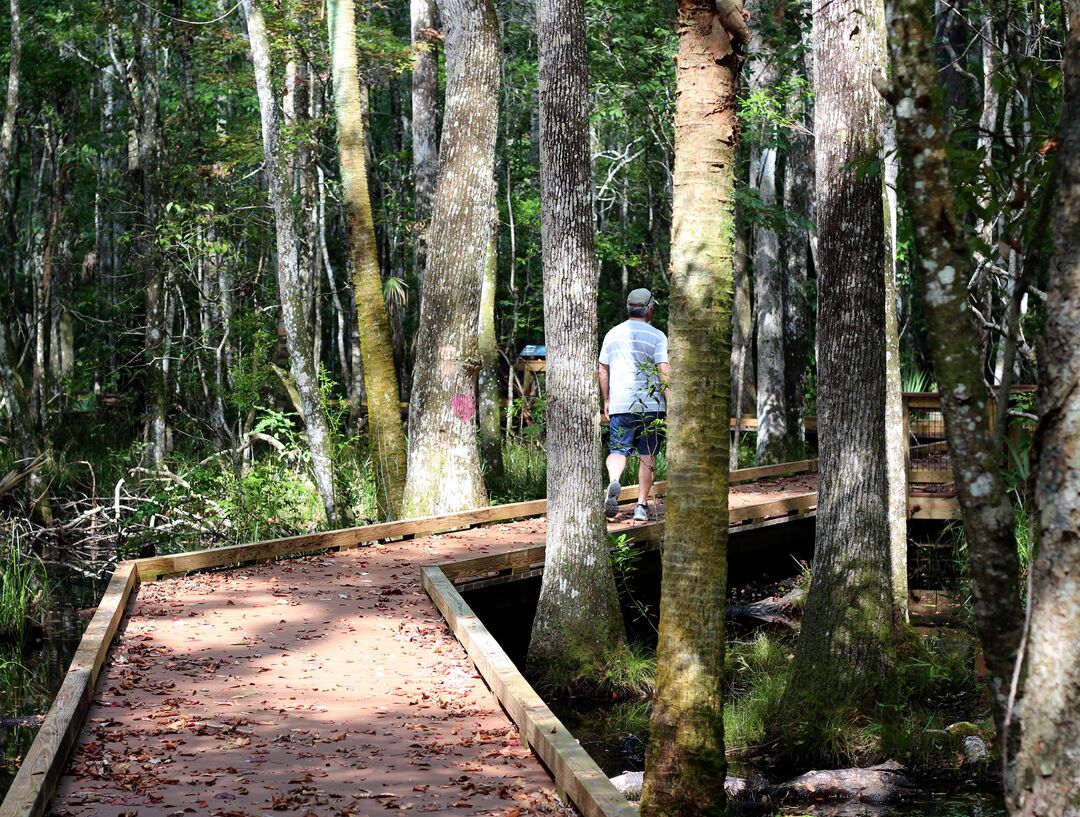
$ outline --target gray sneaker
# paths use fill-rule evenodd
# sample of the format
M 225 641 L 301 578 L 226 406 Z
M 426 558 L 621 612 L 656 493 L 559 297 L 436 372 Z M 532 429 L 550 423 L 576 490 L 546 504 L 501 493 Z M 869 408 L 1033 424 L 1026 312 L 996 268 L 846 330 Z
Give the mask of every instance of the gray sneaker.
M 621 486 L 619 482 L 613 481 L 607 487 L 605 496 L 604 505 L 605 514 L 607 518 L 614 518 L 618 512 L 618 501 L 621 490 Z
M 650 516 L 647 504 L 637 504 L 634 511 L 633 516 L 633 521 L 649 521 Z

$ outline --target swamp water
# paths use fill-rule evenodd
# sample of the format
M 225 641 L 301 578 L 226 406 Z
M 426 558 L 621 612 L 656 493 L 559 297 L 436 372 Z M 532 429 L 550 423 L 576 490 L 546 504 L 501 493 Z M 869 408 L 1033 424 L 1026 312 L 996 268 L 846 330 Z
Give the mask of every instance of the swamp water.
M 62 683 L 89 619 L 81 616 L 79 611 L 96 606 L 104 589 L 104 583 L 59 572 L 50 576 L 50 608 L 41 627 L 35 628 L 24 644 L 0 644 L 0 800 L 5 795 L 18 770 L 22 758 L 33 742 L 41 718 L 48 710 Z
M 639 700 L 617 701 L 562 700 L 548 702 L 553 711 L 609 777 L 643 769 L 648 736 L 650 702 Z M 856 804 L 788 806 L 772 814 L 790 817 L 809 814 L 818 817 L 1005 817 L 1006 811 L 998 799 L 975 785 L 938 787 L 931 783 L 919 791 L 914 800 L 901 806 L 887 807 Z M 540 577 L 464 592 L 464 599 L 522 672 L 540 588 Z M 812 555 L 813 529 L 811 522 L 796 532 L 795 524 L 757 533 L 758 542 L 741 541 L 741 555 L 729 557 L 729 582 L 732 587 L 790 576 L 797 562 Z M 631 584 L 634 603 L 623 607 L 631 639 L 654 646 L 656 633 L 640 613 L 644 607 L 654 617 L 659 607 L 659 553 L 653 553 L 640 560 Z M 763 770 L 731 763 L 728 773 L 741 776 L 769 775 Z M 776 576 L 767 576 L 763 564 L 771 567 Z

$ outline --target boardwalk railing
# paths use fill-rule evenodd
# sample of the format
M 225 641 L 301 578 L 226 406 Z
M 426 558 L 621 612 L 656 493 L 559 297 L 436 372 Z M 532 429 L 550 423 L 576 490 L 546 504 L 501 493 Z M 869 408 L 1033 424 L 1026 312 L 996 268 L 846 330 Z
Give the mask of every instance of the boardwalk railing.
M 546 514 L 547 500 L 537 500 L 432 517 L 410 519 L 327 532 L 122 562 L 118 564 L 71 664 L 64 681 L 0 807 L 0 817 L 39 817 L 47 813 L 63 768 L 79 734 L 97 679 L 130 597 L 142 581 L 208 569 L 235 566 L 395 540 L 418 537 Z M 737 470 L 731 473 L 732 483 L 817 471 L 815 459 L 781 465 Z M 637 485 L 622 489 L 620 502 L 636 499 Z M 666 483 L 656 483 L 657 494 L 666 493 Z M 746 509 L 734 509 L 733 522 L 740 513 L 747 515 Z

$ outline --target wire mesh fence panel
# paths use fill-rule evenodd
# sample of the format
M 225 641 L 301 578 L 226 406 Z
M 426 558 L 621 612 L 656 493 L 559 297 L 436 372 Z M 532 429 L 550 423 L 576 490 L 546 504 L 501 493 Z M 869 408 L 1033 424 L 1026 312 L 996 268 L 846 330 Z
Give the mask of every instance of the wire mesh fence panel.
M 937 397 L 911 396 L 908 400 L 907 414 L 908 436 L 908 483 L 953 483 L 951 460 L 946 439 L 944 419 Z

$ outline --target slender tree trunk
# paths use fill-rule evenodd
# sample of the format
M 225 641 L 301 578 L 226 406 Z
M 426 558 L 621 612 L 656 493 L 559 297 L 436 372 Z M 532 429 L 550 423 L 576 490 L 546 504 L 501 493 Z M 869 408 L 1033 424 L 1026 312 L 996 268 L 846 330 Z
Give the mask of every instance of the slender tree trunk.
M 318 376 L 312 361 L 309 329 L 306 322 L 308 292 L 303 289 L 298 263 L 295 214 L 292 207 L 292 187 L 287 159 L 280 132 L 281 126 L 270 61 L 270 52 L 264 18 L 257 0 L 243 0 L 259 102 L 266 173 L 270 200 L 275 219 L 277 251 L 277 276 L 292 376 L 297 390 L 306 427 L 314 477 L 331 528 L 338 522 L 329 426 L 322 406 Z
M 9 347 L 8 304 L 0 301 L 0 378 L 20 456 L 29 459 L 36 455 L 33 428 L 24 391 L 19 383 L 15 369 L 15 362 Z M 11 161 L 14 141 L 15 123 L 19 102 L 22 41 L 21 34 L 21 20 L 19 0 L 10 0 L 10 11 L 11 17 L 8 78 L 3 119 L 0 129 L 0 192 L 9 190 Z M 0 194 L 0 225 L 6 225 L 8 217 L 7 207 L 8 197 Z
M 540 122 L 540 164 L 547 392 L 548 513 L 545 570 L 527 658 L 528 672 L 542 683 L 563 685 L 590 667 L 595 672 L 609 663 L 626 640 L 599 497 L 598 466 L 601 460 L 599 395 L 597 377 L 597 301 L 598 271 L 594 249 L 592 187 L 589 134 L 588 65 L 584 0 L 540 0 L 538 7 Z
M 432 202 L 435 191 L 438 172 L 437 115 L 438 103 L 438 54 L 435 33 L 435 0 L 410 0 L 411 41 L 415 50 L 413 62 L 411 97 L 412 113 L 411 120 L 414 193 L 414 219 L 419 227 L 414 254 L 414 268 L 418 283 L 418 291 L 422 291 L 426 261 Z
M 158 57 L 160 13 L 148 4 L 138 6 L 134 40 L 136 48 L 136 89 L 132 95 L 138 101 L 137 118 L 138 174 L 141 222 L 136 229 L 135 244 L 145 286 L 145 320 L 144 359 L 146 367 L 146 461 L 154 468 L 162 468 L 166 446 L 167 389 L 163 348 L 165 338 L 164 287 L 162 267 L 158 262 L 155 237 L 158 211 L 158 195 L 160 152 L 160 135 Z
M 405 497 L 405 515 L 420 516 L 471 509 L 486 504 L 478 451 L 475 387 L 480 363 L 476 332 L 480 291 L 490 232 L 490 204 L 495 193 L 494 152 L 498 118 L 499 61 L 498 21 L 492 0 L 443 0 L 439 11 L 445 27 L 446 97 L 439 175 L 433 208 L 428 257 L 422 297 L 409 422 L 409 461 Z
M 389 321 L 382 289 L 369 191 L 361 85 L 358 74 L 354 1 L 350 0 L 330 0 L 329 11 L 335 103 L 338 126 L 338 140 L 343 189 L 346 204 L 354 291 L 356 300 L 362 366 L 367 396 L 371 455 L 376 470 L 376 487 L 380 515 L 384 518 L 397 518 L 401 511 L 406 479 L 407 450 L 399 403 L 399 388 L 391 343 Z
M 779 237 L 774 228 L 760 226 L 755 231 L 754 273 L 755 320 L 757 360 L 757 464 L 768 465 L 786 461 L 788 437 L 785 382 L 784 311 Z M 762 206 L 775 208 L 777 201 L 777 148 L 765 147 L 758 164 L 757 189 Z
M 810 274 L 810 236 L 805 225 L 791 226 L 782 236 L 782 255 L 785 273 L 781 278 L 784 309 L 784 369 L 786 425 L 788 434 L 785 456 L 786 460 L 797 460 L 805 457 L 805 395 L 804 376 L 810 349 L 810 334 L 808 330 L 809 308 L 807 297 L 807 284 Z M 813 134 L 795 132 L 790 135 L 788 151 L 785 160 L 783 198 L 785 210 L 808 223 L 814 219 L 813 195 L 814 191 Z
M 796 733 L 809 729 L 802 751 L 815 751 L 814 728 L 830 713 L 852 709 L 874 712 L 879 703 L 895 697 L 894 614 L 885 464 L 884 221 L 880 180 L 858 172 L 858 165 L 881 156 L 881 102 L 872 83 L 872 73 L 885 65 L 882 0 L 816 0 L 814 4 L 814 64 L 818 257 L 818 433 L 820 449 L 818 517 L 812 581 L 791 674 L 784 698 L 784 712 Z
M 732 382 L 731 415 L 735 418 L 740 418 L 756 405 L 756 380 L 753 344 L 753 311 L 749 249 L 749 225 L 744 213 L 737 210 L 734 243 L 733 323 L 732 336 L 731 375 Z M 738 469 L 740 430 L 737 425 L 734 431 L 730 455 L 731 469 Z M 745 153 L 745 143 L 741 143 L 739 153 Z M 744 162 L 738 161 L 738 166 L 745 167 Z
M 1080 724 L 1075 713 L 1080 694 L 1080 657 L 1075 646 L 1080 638 L 1080 598 L 1076 591 L 1076 578 L 1080 573 L 1080 552 L 1076 539 L 1080 524 L 1080 390 L 1080 355 L 1080 246 L 1075 239 L 1080 233 L 1080 2 L 1070 0 L 1065 4 L 1068 17 L 1064 63 L 1064 101 L 1061 115 L 1058 166 L 1060 196 L 1056 216 L 1055 254 L 1050 268 L 1044 346 L 1040 355 L 1039 423 L 1037 433 L 1037 471 L 1035 479 L 1035 515 L 1039 547 L 1032 574 L 1027 678 L 1022 709 L 1023 731 L 1009 808 L 1016 817 L 1075 817 L 1080 814 Z
M 499 354 L 495 315 L 498 258 L 497 247 L 497 237 L 499 226 L 498 212 L 493 200 L 491 211 L 491 228 L 480 298 L 478 337 L 481 365 L 478 381 L 481 456 L 490 485 L 500 482 L 504 475 L 500 421 Z
M 924 294 L 936 373 L 940 384 L 947 437 L 969 549 L 975 606 L 975 624 L 983 649 L 994 698 L 994 715 L 1002 745 L 1008 747 L 1007 703 L 1023 622 L 1018 591 L 1018 567 L 1013 530 L 1013 519 L 988 426 L 978 336 L 967 301 L 967 270 L 970 262 L 963 225 L 957 216 L 951 172 L 947 156 L 940 83 L 934 58 L 933 25 L 929 10 L 919 0 L 889 0 L 889 38 L 895 86 L 886 90 L 896 115 L 907 205 L 913 226 L 919 268 L 924 278 Z
M 896 275 L 897 269 L 897 220 L 898 214 L 897 187 L 899 164 L 897 153 L 895 118 L 890 110 L 883 111 L 883 192 L 886 221 L 887 252 L 884 272 L 885 288 L 884 312 L 885 316 L 886 390 L 885 420 L 886 424 L 886 474 L 888 486 L 888 510 L 893 596 L 897 624 L 906 623 L 908 617 L 907 542 L 908 491 L 905 435 L 907 431 L 903 421 L 903 396 Z
M 669 325 L 673 384 L 668 399 L 670 427 L 668 446 L 670 473 L 662 582 L 658 666 L 641 809 L 642 817 L 714 815 L 725 814 L 723 711 L 724 630 L 729 466 L 729 435 L 715 433 L 715 418 L 729 415 L 734 213 L 734 185 L 738 131 L 735 110 L 739 56 L 733 51 L 749 39 L 739 3 L 708 0 L 678 0 L 679 49 L 676 64 L 677 90 L 670 310 Z

